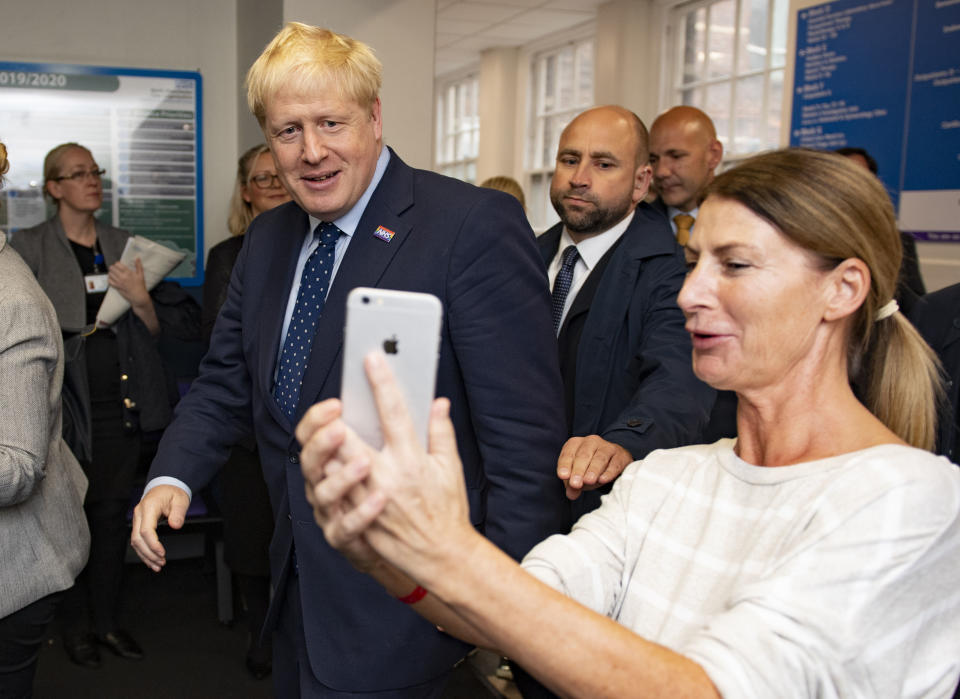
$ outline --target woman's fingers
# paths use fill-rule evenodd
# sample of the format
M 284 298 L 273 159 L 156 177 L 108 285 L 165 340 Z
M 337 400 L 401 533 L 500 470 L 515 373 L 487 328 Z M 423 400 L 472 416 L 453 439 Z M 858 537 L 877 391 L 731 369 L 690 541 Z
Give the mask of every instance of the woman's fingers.
M 340 417 L 342 410 L 339 399 L 329 399 L 315 404 L 308 409 L 295 429 L 295 435 L 301 445 L 305 444 L 316 431 L 328 425 Z
M 432 404 L 428 429 L 428 443 L 429 453 L 439 458 L 445 463 L 459 463 L 459 457 L 453 424 L 449 417 L 450 407 L 450 401 L 445 398 L 437 398 Z
M 307 498 L 311 505 L 325 517 L 334 517 L 343 509 L 343 505 L 349 506 L 347 499 L 351 490 L 361 484 L 370 472 L 370 460 L 365 458 L 360 458 L 352 461 L 343 466 L 334 460 L 329 463 L 324 477 L 312 485 L 307 484 Z
M 409 445 L 417 442 L 416 432 L 402 392 L 383 354 L 379 352 L 371 352 L 364 360 L 366 372 L 374 396 L 385 444 L 398 446 Z

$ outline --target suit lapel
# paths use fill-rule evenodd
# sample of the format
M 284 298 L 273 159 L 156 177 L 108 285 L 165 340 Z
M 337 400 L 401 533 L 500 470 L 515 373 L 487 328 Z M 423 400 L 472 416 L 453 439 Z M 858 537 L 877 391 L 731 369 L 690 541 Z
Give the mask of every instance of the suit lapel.
M 676 251 L 676 244 L 664 217 L 647 204 L 641 203 L 636 209 L 633 219 L 614 249 L 606 269 L 599 280 L 591 305 L 594 310 L 586 320 L 578 349 L 576 368 L 575 406 L 602 406 L 613 373 L 608 370 L 620 334 L 627 331 L 626 319 L 645 258 Z M 584 429 L 579 416 L 574 415 L 574 428 L 578 433 Z M 599 421 L 600 410 L 591 410 L 591 421 Z M 592 424 L 587 431 L 597 431 L 598 425 Z
M 574 299 L 564 321 L 564 328 L 561 328 L 561 339 L 565 327 L 570 320 L 583 313 L 588 312 L 604 274 L 616 250 L 624 239 L 621 235 L 604 254 L 587 277 Z
M 271 255 L 266 274 L 265 283 L 261 285 L 262 296 L 257 314 L 259 345 L 259 363 L 258 368 L 260 385 L 266 387 L 268 410 L 280 424 L 287 424 L 287 419 L 272 396 L 273 381 L 279 349 L 280 335 L 290 291 L 297 282 L 293 279 L 300 250 L 309 227 L 309 219 L 304 211 L 291 202 L 276 224 L 263 234 L 271 239 L 266 244 L 276 253 Z M 257 265 L 257 260 L 251 260 L 249 264 Z M 256 250 L 262 250 L 261 246 L 256 246 Z
M 338 269 L 319 320 L 301 390 L 301 397 L 295 419 L 299 419 L 308 406 L 324 395 L 334 395 L 340 390 L 337 386 L 333 391 L 325 390 L 330 372 L 339 359 L 342 348 L 347 296 L 351 290 L 359 286 L 376 287 L 405 241 L 411 233 L 411 228 L 399 215 L 413 204 L 413 171 L 391 151 L 390 163 L 368 204 L 353 235 Z M 380 226 L 394 233 L 389 243 L 373 234 Z

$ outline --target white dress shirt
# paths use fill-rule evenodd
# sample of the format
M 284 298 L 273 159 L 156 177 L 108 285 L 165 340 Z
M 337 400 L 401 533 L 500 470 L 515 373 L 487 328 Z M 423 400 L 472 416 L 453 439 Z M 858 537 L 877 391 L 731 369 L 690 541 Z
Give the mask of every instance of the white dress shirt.
M 585 281 L 594 268 L 625 231 L 630 224 L 634 215 L 632 211 L 626 217 L 607 231 L 587 237 L 576 245 L 579 255 L 575 265 L 570 288 L 566 298 L 559 328 L 561 328 L 574 299 Z M 548 268 L 548 277 L 551 291 L 562 265 L 562 255 L 568 246 L 575 244 L 568 230 L 564 226 L 557 251 Z
M 343 257 L 368 203 L 382 177 L 389 162 L 390 157 L 388 148 L 382 147 L 373 176 L 362 196 L 346 214 L 333 222 L 343 233 L 338 239 L 335 246 L 335 257 L 328 293 Z M 277 350 L 277 361 L 275 365 L 279 363 L 279 359 L 295 305 L 303 269 L 310 254 L 320 243 L 311 234 L 322 221 L 310 215 L 308 228 L 304 233 L 304 240 L 302 244 L 289 296 Z M 143 497 L 155 486 L 165 484 L 177 486 L 186 492 L 192 500 L 192 491 L 186 483 L 174 477 L 162 476 L 153 479 L 147 484 L 143 493 Z M 276 366 L 273 379 L 276 380 Z

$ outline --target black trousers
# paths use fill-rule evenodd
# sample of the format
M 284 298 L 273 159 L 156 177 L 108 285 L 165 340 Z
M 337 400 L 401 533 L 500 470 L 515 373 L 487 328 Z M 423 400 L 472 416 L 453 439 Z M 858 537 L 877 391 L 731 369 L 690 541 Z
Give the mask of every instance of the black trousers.
M 0 620 L 0 699 L 22 699 L 31 697 L 38 656 L 44 639 L 47 626 L 53 618 L 57 604 L 63 593 L 57 592 L 42 598 Z
M 140 455 L 141 440 L 140 433 L 124 431 L 120 400 L 92 402 L 92 462 L 83 464 L 89 483 L 84 508 L 90 531 L 91 540 L 89 560 L 74 585 L 67 594 L 58 613 L 59 624 L 65 635 L 83 634 L 92 629 L 102 635 L 119 627 L 117 616 L 122 595 L 122 576 L 129 531 L 126 516 L 130 502 L 132 487 Z
M 73 587 L 67 591 L 58 615 L 62 631 L 66 636 L 83 634 L 92 629 L 101 635 L 118 628 L 117 617 L 120 599 L 124 559 L 129 533 L 126 521 L 126 512 L 129 506 L 127 498 L 89 502 L 84 505 L 91 534 L 91 545 L 88 561 Z

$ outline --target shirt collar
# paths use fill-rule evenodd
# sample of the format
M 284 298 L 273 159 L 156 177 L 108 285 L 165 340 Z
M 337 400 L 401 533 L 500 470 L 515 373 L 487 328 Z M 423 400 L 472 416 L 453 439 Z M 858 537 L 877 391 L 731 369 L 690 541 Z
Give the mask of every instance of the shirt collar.
M 672 222 L 675 216 L 681 214 L 686 214 L 691 216 L 695 219 L 697 218 L 699 210 L 699 206 L 689 211 L 683 211 L 675 207 L 670 206 L 668 209 L 668 219 Z
M 348 236 L 352 236 L 372 195 L 382 178 L 390 159 L 389 148 L 383 146 L 381 150 L 371 181 L 361 197 L 347 213 L 333 222 L 342 233 Z M 310 226 L 309 231 L 314 231 L 322 221 L 314 216 L 309 215 Z
M 626 217 L 609 229 L 601 233 L 590 236 L 576 244 L 578 252 L 588 270 L 592 269 L 626 230 L 633 218 L 635 211 L 631 211 Z M 564 225 L 559 250 L 565 250 L 567 246 L 575 244 L 568 231 Z

